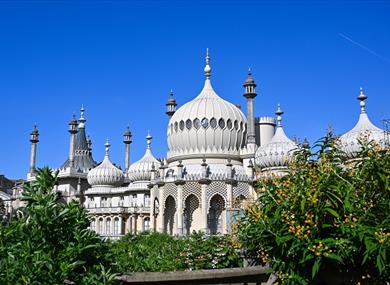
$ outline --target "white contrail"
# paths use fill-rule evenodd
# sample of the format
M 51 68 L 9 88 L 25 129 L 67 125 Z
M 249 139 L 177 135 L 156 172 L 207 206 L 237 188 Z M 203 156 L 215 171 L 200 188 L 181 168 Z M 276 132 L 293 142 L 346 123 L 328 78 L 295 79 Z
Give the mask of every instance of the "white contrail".
M 340 34 L 338 35 L 350 42 L 356 45 L 364 50 L 365 50 L 370 53 L 379 58 L 389 63 L 390 63 L 390 60 L 383 56 L 379 54 L 365 46 L 355 41 L 349 37 L 341 33 L 337 33 Z

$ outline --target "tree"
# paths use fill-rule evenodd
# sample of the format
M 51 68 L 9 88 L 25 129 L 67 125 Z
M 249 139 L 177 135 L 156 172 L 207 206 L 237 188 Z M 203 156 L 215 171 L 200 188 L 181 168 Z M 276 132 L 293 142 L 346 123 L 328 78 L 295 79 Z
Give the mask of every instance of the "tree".
M 115 276 L 111 272 L 110 268 L 111 259 L 107 253 L 109 244 L 103 241 L 92 231 L 88 230 L 89 222 L 86 210 L 80 206 L 78 202 L 73 202 L 65 204 L 59 202 L 59 194 L 53 190 L 57 180 L 57 173 L 53 175 L 49 167 L 38 170 L 36 181 L 30 183 L 25 189 L 21 198 L 27 205 L 18 212 L 17 217 L 8 225 L 0 225 L 0 284 L 112 284 Z
M 333 134 L 329 134 L 310 150 L 299 151 L 290 169 L 290 173 L 283 177 L 258 182 L 259 199 L 252 205 L 246 209 L 244 217 L 238 227 L 238 233 L 243 246 L 261 262 L 268 263 L 284 284 L 315 284 L 321 280 L 322 284 L 329 277 L 340 277 L 346 284 L 382 284 L 390 278 L 390 150 L 381 150 L 372 143 L 364 144 L 358 159 L 352 163 L 348 163 L 341 152 L 337 150 Z M 328 281 L 328 284 L 337 284 L 338 280 Z

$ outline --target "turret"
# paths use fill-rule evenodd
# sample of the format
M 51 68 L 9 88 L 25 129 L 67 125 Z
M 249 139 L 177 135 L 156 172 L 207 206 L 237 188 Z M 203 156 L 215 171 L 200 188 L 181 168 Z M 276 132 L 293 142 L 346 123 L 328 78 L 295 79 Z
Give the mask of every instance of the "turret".
M 254 99 L 257 95 L 255 91 L 256 85 L 256 84 L 252 76 L 251 70 L 249 68 L 247 78 L 244 84 L 245 92 L 244 96 L 247 100 L 247 119 L 248 123 L 247 136 L 247 144 L 255 144 L 256 142 L 255 129 L 254 108 Z
M 123 141 L 125 145 L 125 172 L 127 171 L 130 165 L 130 145 L 132 142 L 131 137 L 132 139 L 132 135 L 129 126 L 128 126 L 123 135 Z
M 37 144 L 39 141 L 39 133 L 36 125 L 34 125 L 34 126 L 31 133 L 30 134 L 31 149 L 30 158 L 30 168 L 29 172 L 30 176 L 33 176 L 35 174 L 36 164 L 36 158 Z
M 76 118 L 74 114 L 73 116 L 68 125 L 69 125 L 69 129 L 68 130 L 70 134 L 70 138 L 69 155 L 69 165 L 72 169 L 74 166 L 75 148 L 75 135 L 78 131 L 77 129 L 78 123 Z
M 171 118 L 176 111 L 177 104 L 175 98 L 174 99 L 174 94 L 172 90 L 171 89 L 169 98 L 166 104 L 167 110 L 166 114 L 168 115 L 169 119 Z
M 274 117 L 259 117 L 261 118 L 256 118 L 256 142 L 258 146 L 262 146 L 268 143 L 272 138 L 274 136 L 276 123 Z

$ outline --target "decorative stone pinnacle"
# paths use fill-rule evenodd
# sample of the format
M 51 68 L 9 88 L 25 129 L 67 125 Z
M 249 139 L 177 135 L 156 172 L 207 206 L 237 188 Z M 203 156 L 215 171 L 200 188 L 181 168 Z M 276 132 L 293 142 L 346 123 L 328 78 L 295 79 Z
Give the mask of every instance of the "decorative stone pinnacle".
M 109 150 L 111 145 L 110 145 L 108 137 L 106 140 L 105 147 L 105 155 L 108 156 L 109 154 Z
M 208 79 L 209 79 L 211 75 L 211 70 L 210 61 L 209 50 L 207 47 L 206 52 L 206 58 L 205 56 L 206 61 L 206 65 L 204 69 L 205 75 L 207 80 Z
M 277 116 L 277 126 L 280 127 L 282 126 L 282 116 L 284 113 L 281 108 L 280 104 L 278 104 L 277 107 L 277 111 L 275 113 Z
M 366 111 L 366 105 L 365 101 L 368 97 L 364 94 L 364 91 L 362 87 L 360 87 L 360 93 L 358 97 L 357 98 L 360 102 L 361 113 L 365 113 Z
M 151 133 L 150 135 L 150 130 L 148 130 L 148 133 L 146 137 L 147 143 L 147 148 L 150 149 L 152 138 Z

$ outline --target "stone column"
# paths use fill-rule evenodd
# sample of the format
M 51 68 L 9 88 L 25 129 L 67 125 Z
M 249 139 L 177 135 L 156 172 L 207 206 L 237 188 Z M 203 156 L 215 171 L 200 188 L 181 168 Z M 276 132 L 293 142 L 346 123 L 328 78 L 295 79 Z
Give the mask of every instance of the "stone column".
M 144 232 L 145 228 L 144 230 L 144 216 L 145 215 L 141 214 L 139 216 L 140 219 L 139 220 L 141 224 L 141 232 Z
M 69 123 L 70 142 L 69 149 L 69 167 L 73 168 L 74 166 L 75 148 L 75 135 L 77 132 L 77 126 L 78 124 L 76 119 L 74 115 L 73 116 L 73 117 Z
M 163 194 L 164 188 L 162 187 L 158 187 L 159 203 L 159 213 L 157 219 L 157 224 L 158 232 L 163 233 L 164 231 L 164 207 Z
M 177 229 L 177 233 L 179 236 L 183 235 L 183 196 L 183 187 L 184 181 L 182 182 L 176 181 L 177 189 Z
M 132 232 L 134 235 L 137 234 L 137 214 L 133 214 L 132 217 L 132 224 L 133 228 Z
M 202 185 L 201 183 L 201 211 L 202 215 L 201 220 L 201 228 L 203 232 L 207 233 L 208 231 L 208 225 L 207 220 L 208 222 L 208 216 L 207 189 L 207 184 L 203 183 Z
M 121 235 L 123 234 L 123 227 L 122 222 L 123 224 L 123 220 L 122 216 L 119 216 L 118 227 L 118 234 Z

